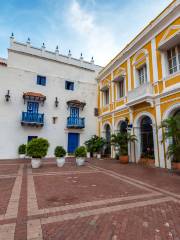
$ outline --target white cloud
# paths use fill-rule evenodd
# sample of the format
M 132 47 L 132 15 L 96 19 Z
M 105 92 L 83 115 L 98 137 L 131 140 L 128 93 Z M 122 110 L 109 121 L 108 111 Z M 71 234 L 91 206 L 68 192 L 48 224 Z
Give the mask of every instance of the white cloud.
M 68 12 L 67 17 L 70 27 L 78 34 L 79 34 L 86 49 L 88 57 L 90 57 L 90 55 L 93 55 L 95 60 L 97 64 L 105 65 L 114 55 L 116 51 L 117 53 L 118 48 L 115 44 L 115 39 L 114 41 L 113 35 L 110 30 L 100 25 L 96 22 L 95 14 L 82 8 L 78 1 L 77 0 L 73 0 Z

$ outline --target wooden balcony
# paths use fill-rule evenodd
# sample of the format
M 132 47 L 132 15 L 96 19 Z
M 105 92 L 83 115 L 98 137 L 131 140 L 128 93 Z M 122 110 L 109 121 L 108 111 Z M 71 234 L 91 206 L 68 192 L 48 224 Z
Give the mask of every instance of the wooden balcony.
M 67 128 L 73 128 L 80 129 L 85 128 L 85 118 L 72 117 L 68 117 L 67 120 Z
M 44 114 L 37 113 L 23 112 L 22 113 L 21 125 L 27 125 L 31 126 L 42 127 L 44 124 Z

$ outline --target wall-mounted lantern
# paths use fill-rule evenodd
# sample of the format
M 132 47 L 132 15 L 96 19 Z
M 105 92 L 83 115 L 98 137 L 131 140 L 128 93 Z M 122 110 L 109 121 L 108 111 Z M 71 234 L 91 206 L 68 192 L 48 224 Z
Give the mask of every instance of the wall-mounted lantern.
M 56 122 L 58 118 L 59 117 L 53 116 L 55 117 L 52 117 L 53 124 L 56 124 Z
M 58 107 L 59 103 L 57 96 L 55 99 L 55 107 Z
M 10 90 L 7 90 L 7 95 L 6 93 L 5 98 L 5 99 L 7 103 L 10 99 Z

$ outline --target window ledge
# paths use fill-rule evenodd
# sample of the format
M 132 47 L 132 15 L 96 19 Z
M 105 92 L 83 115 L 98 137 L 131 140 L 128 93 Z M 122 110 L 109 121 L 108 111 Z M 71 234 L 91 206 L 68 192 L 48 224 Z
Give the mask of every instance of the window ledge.
M 125 100 L 126 97 L 124 96 L 120 98 L 118 98 L 114 101 L 116 102 L 120 102 L 119 101 Z
M 167 75 L 164 79 L 163 77 L 163 80 L 166 81 L 179 75 L 180 74 L 180 70 L 179 70 L 175 73 Z

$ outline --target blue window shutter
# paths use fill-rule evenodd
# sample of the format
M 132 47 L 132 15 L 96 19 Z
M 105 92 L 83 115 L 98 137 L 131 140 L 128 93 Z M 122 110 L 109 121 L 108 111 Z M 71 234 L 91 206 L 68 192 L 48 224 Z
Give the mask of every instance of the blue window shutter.
M 38 74 L 37 79 L 37 84 L 40 85 L 40 76 Z
M 71 83 L 71 89 L 69 90 L 74 90 L 74 83 Z
M 45 86 L 46 84 L 46 77 L 38 75 L 37 76 L 37 83 L 38 85 L 42 85 Z
M 46 77 L 42 77 L 42 85 L 45 86 L 46 84 Z
M 65 89 L 67 89 L 67 81 L 65 81 Z

